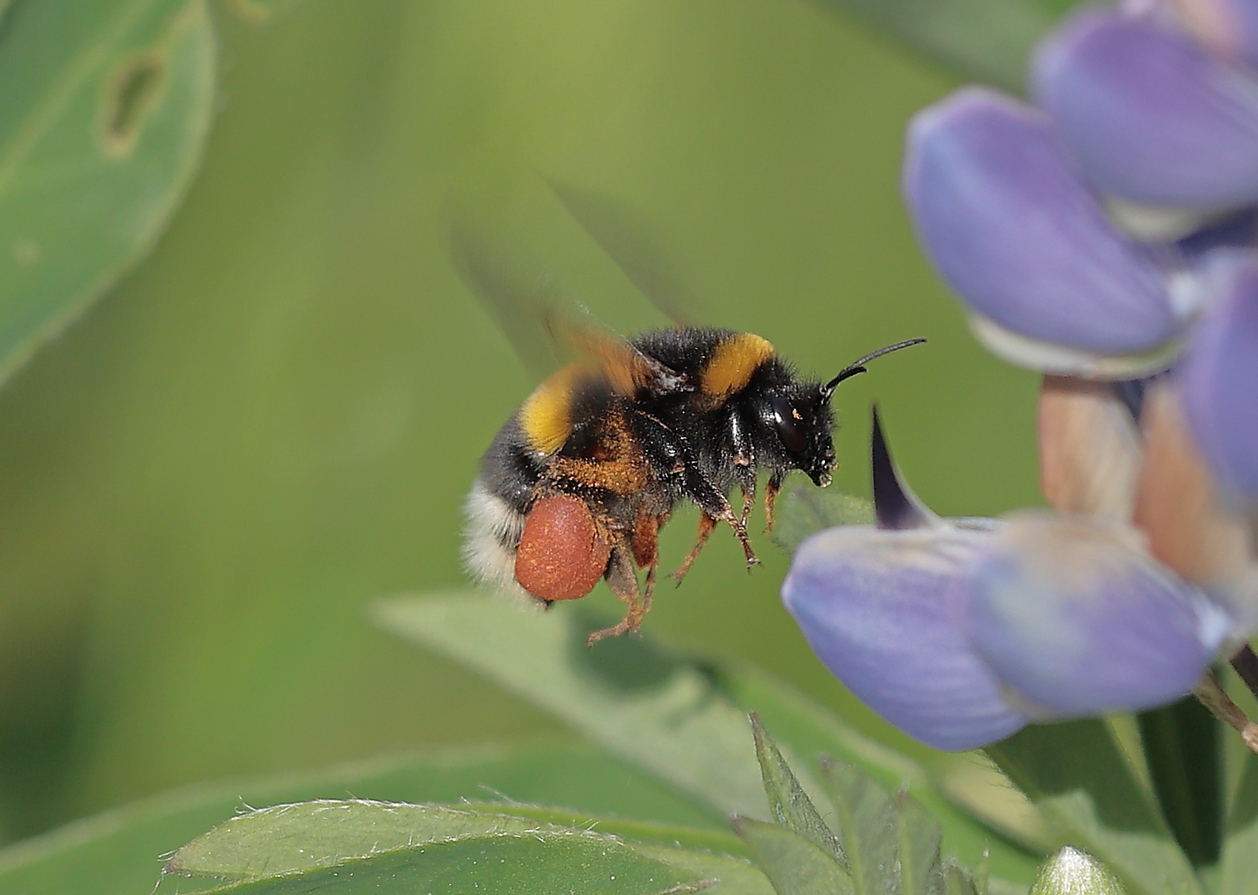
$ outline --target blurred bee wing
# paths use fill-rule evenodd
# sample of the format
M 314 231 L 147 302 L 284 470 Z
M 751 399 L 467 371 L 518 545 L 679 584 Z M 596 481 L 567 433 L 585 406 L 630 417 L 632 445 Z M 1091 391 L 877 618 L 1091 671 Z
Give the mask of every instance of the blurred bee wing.
M 507 261 L 507 254 L 501 246 L 464 222 L 457 222 L 451 227 L 450 252 L 453 267 L 507 337 L 517 354 L 537 378 L 542 378 L 568 359 L 556 336 L 559 293 L 553 277 L 545 274 L 526 277 Z
M 654 237 L 653 229 L 642 216 L 625 203 L 595 191 L 547 178 L 548 185 L 569 213 L 616 264 L 631 283 L 677 326 L 694 326 L 697 319 L 707 319 L 697 294 L 687 287 L 663 244 Z
M 541 274 L 530 278 L 519 275 L 505 259 L 507 254 L 483 234 L 461 222 L 451 229 L 451 261 L 457 272 L 494 318 L 522 359 L 540 379 L 568 361 L 589 362 L 604 374 L 616 392 L 630 396 L 643 387 L 661 393 L 688 388 L 685 377 L 638 350 L 630 342 L 599 325 L 584 307 L 563 302 L 553 276 Z

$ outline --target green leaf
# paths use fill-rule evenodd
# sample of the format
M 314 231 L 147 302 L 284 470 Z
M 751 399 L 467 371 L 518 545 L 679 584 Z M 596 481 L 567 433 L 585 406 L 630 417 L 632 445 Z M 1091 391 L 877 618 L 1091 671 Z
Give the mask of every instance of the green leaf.
M 779 824 L 803 836 L 842 863 L 845 859 L 838 840 L 817 811 L 779 750 L 767 733 L 756 714 L 751 713 L 751 720 L 757 759 L 760 765 L 765 791 L 774 820 Z
M 769 878 L 777 895 L 855 895 L 852 880 L 835 858 L 808 838 L 792 830 L 765 822 L 739 817 L 734 820 L 735 828 L 751 850 L 759 866 Z
M 1103 864 L 1087 853 L 1071 847 L 1065 847 L 1045 861 L 1028 895 L 1128 895 L 1117 877 Z
M 944 832 L 944 850 L 972 866 L 980 862 L 992 862 L 999 877 L 1031 883 L 1043 852 L 1025 850 L 1000 836 L 994 836 L 991 828 L 975 819 L 981 816 L 958 807 L 967 803 L 944 797 L 934 776 L 906 757 L 844 725 L 840 719 L 768 673 L 743 663 L 722 664 L 717 671 L 723 691 L 738 705 L 752 707 L 779 742 L 789 744 L 794 755 L 829 756 L 862 769 L 888 790 L 907 789 L 929 812 Z M 982 802 L 992 802 L 997 794 L 1006 802 L 1017 792 L 994 767 L 989 775 L 970 778 L 971 783 L 990 788 L 993 776 L 1002 788 Z M 957 787 L 956 763 L 950 763 L 948 782 Z M 967 764 L 976 765 L 977 754 Z M 1025 810 L 1035 812 L 1028 803 Z
M 165 866 L 165 877 L 158 891 L 188 891 L 187 881 L 173 876 L 213 879 L 213 892 L 373 892 L 386 885 L 390 890 L 519 893 L 558 891 L 605 893 L 681 893 L 702 890 L 749 892 L 750 871 L 744 861 L 705 853 L 686 856 L 678 866 L 669 861 L 683 850 L 655 847 L 645 852 L 631 843 L 593 830 L 557 826 L 506 815 L 442 806 L 348 800 L 308 802 L 259 810 L 231 819 L 176 851 Z M 722 886 L 723 875 L 732 872 L 739 886 Z
M 148 892 L 158 873 L 155 856 L 167 853 L 238 812 L 243 804 L 259 806 L 301 800 L 342 797 L 349 793 L 363 798 L 450 802 L 469 797 L 504 799 L 504 803 L 482 808 L 570 826 L 586 826 L 596 815 L 620 815 L 600 822 L 599 829 L 637 840 L 740 855 L 745 850 L 722 816 L 707 813 L 677 798 L 652 780 L 586 744 L 548 741 L 523 747 L 468 749 L 346 766 L 300 776 L 226 782 L 175 791 L 82 821 L 45 836 L 0 850 L 0 891 L 37 895 L 94 895 L 99 892 Z M 521 805 L 520 800 L 566 805 L 566 810 Z M 623 819 L 632 817 L 666 822 L 649 824 Z
M 1222 850 L 1221 891 L 1230 895 L 1249 895 L 1253 890 L 1255 881 L 1258 877 L 1258 756 L 1246 749 L 1242 759 L 1242 769 L 1230 804 Z
M 840 525 L 871 524 L 874 519 L 873 503 L 869 500 L 831 488 L 823 489 L 792 483 L 784 487 L 775 504 L 773 540 L 784 549 L 793 553 L 804 540 L 822 530 Z
M 1135 894 L 1156 895 L 1167 892 L 1198 893 L 1202 890 L 1187 860 L 1153 802 L 1153 798 L 1119 748 L 1105 722 L 1091 719 L 1050 725 L 1033 725 L 986 750 L 993 760 L 1069 839 L 1110 867 Z
M 943 881 L 941 863 L 941 831 L 939 825 L 921 805 L 901 790 L 892 798 L 866 773 L 855 767 L 827 762 L 823 766 L 823 776 L 839 821 L 840 835 L 857 894 L 868 895 L 891 892 L 903 895 L 928 895 L 938 891 Z
M 102 294 L 152 246 L 191 180 L 207 136 L 214 97 L 214 39 L 208 11 L 203 0 L 68 0 L 57 3 L 25 3 L 8 10 L 2 23 L 4 46 L 0 59 L 0 378 L 4 379 L 42 344 Z
M 941 831 L 938 825 L 925 809 L 908 794 L 902 791 L 896 794 L 897 815 L 899 890 L 904 895 L 928 895 L 939 891 L 942 883 L 941 851 Z
M 1195 867 L 1215 866 L 1220 854 L 1223 817 L 1220 736 L 1222 728 L 1199 700 L 1190 697 L 1168 706 L 1141 713 L 1137 716 L 1145 759 L 1162 812 L 1185 853 Z
M 831 0 L 840 8 L 852 11 L 963 73 L 1012 90 L 1023 90 L 1028 56 L 1033 45 L 1073 3 L 1073 0 Z
M 867 774 L 852 766 L 825 762 L 822 769 L 827 791 L 836 810 L 839 831 L 856 892 L 860 895 L 899 891 L 894 876 L 898 849 L 894 806 L 884 790 Z
M 954 862 L 944 861 L 942 868 L 942 889 L 943 895 L 980 895 L 987 890 L 976 883 L 972 875 Z
M 160 891 L 267 892 L 328 891 L 472 891 L 505 892 L 570 891 L 593 892 L 689 892 L 703 889 L 728 895 L 766 895 L 770 888 L 764 876 L 740 858 L 663 846 L 642 846 L 588 827 L 568 827 L 475 808 L 354 800 L 298 803 L 262 809 L 230 819 L 175 852 L 166 865 Z
M 1030 884 L 1040 859 L 1004 840 L 940 795 L 921 766 L 852 729 L 830 712 L 764 672 L 744 664 L 685 661 L 661 650 L 645 637 L 607 639 L 590 650 L 584 641 L 589 632 L 606 626 L 606 620 L 575 604 L 544 613 L 524 610 L 485 595 L 455 594 L 392 598 L 377 605 L 376 616 L 385 627 L 466 664 L 559 717 L 607 749 L 724 814 L 763 815 L 766 807 L 757 763 L 747 743 L 746 713 L 756 711 L 788 757 L 805 756 L 810 763 L 823 753 L 866 769 L 889 789 L 906 788 L 941 822 L 945 850 L 971 864 L 990 850 L 994 875 Z M 817 801 L 824 791 L 802 761 L 793 761 L 798 782 Z
M 711 670 L 668 655 L 643 637 L 608 638 L 592 649 L 585 644 L 589 632 L 605 625 L 581 606 L 570 607 L 575 611 L 542 613 L 498 600 L 468 596 L 439 599 L 396 599 L 378 603 L 375 616 L 388 628 L 468 664 L 531 701 L 551 711 L 606 748 L 725 814 L 763 814 L 766 806 L 744 710 L 723 697 Z

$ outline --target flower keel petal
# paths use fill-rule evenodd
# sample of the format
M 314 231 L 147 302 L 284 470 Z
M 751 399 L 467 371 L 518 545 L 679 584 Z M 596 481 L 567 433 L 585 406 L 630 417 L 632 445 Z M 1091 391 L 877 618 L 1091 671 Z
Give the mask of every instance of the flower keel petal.
M 783 600 L 821 660 L 853 693 L 894 726 L 929 746 L 946 750 L 970 749 L 999 740 L 1025 725 L 1027 718 L 1004 703 L 999 681 L 972 652 L 965 626 L 969 596 L 968 569 L 991 534 L 948 527 L 895 531 L 850 527 L 821 532 L 801 545 L 783 587 Z
M 988 554 L 976 566 L 969 626 L 976 648 L 1000 678 L 1030 705 L 1041 707 L 1044 718 L 1065 718 L 1148 708 L 1175 700 L 1191 690 L 1233 628 L 1232 618 L 1197 590 L 1144 553 L 1138 532 L 1082 516 L 1028 512 L 1011 517 L 992 540 Z

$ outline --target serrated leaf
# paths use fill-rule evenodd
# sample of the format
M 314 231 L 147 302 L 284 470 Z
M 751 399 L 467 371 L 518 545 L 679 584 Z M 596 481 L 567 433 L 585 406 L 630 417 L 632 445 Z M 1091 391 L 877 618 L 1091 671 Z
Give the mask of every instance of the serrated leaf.
M 941 890 L 943 877 L 941 862 L 941 831 L 938 824 L 920 804 L 905 792 L 900 791 L 895 798 L 897 813 L 899 891 L 905 895 L 933 895 Z
M 966 74 L 1012 90 L 1021 90 L 1025 82 L 1027 59 L 1032 46 L 1073 3 L 1069 0 L 830 0 L 840 8 L 855 12 L 906 42 Z
M 895 875 L 899 843 L 895 806 L 884 790 L 867 774 L 854 767 L 827 761 L 822 765 L 823 779 L 838 819 L 838 830 L 856 893 L 860 895 L 874 895 L 899 891 L 898 880 Z
M 771 537 L 781 548 L 793 553 L 804 540 L 822 530 L 836 526 L 872 524 L 874 518 L 873 504 L 869 500 L 831 488 L 823 490 L 790 482 L 782 491 L 775 504 L 774 525 Z
M 734 820 L 735 829 L 747 844 L 760 868 L 770 880 L 777 895 L 855 895 L 852 881 L 846 871 L 829 853 L 801 834 L 773 824 L 740 817 Z
M 760 765 L 765 790 L 772 816 L 777 823 L 800 834 L 828 853 L 838 861 L 844 864 L 844 856 L 838 840 L 824 821 L 773 741 L 764 728 L 756 714 L 751 713 L 751 720 L 757 759 Z
M 989 756 L 1067 838 L 1097 857 L 1120 877 L 1133 895 L 1161 895 L 1166 892 L 1201 893 L 1200 883 L 1153 802 L 1153 798 L 1120 749 L 1104 721 L 1089 719 L 1050 725 L 1031 725 L 1009 738 L 986 749 Z
M 206 892 L 269 893 L 312 891 L 347 893 L 378 891 L 384 884 L 391 890 L 520 893 L 563 891 L 599 893 L 680 893 L 707 889 L 717 892 L 755 892 L 754 876 L 746 864 L 735 859 L 656 846 L 645 850 L 618 838 L 588 829 L 557 826 L 511 816 L 450 807 L 350 800 L 301 803 L 259 810 L 231 819 L 176 851 L 167 863 L 160 891 L 187 891 L 187 877 L 213 879 Z M 723 886 L 722 876 L 732 871 L 736 886 Z
M 932 895 L 940 891 L 943 882 L 940 851 L 942 836 L 939 825 L 919 803 L 902 790 L 891 797 L 861 768 L 825 761 L 823 765 L 823 778 L 837 815 L 840 835 L 857 895 L 881 895 L 886 892 L 907 895 Z
M 107 289 L 152 246 L 191 180 L 208 133 L 214 94 L 214 38 L 208 11 L 203 0 L 67 0 L 56 3 L 27 3 L 8 11 L 3 22 L 4 53 L 0 53 L 0 288 L 0 381 Z

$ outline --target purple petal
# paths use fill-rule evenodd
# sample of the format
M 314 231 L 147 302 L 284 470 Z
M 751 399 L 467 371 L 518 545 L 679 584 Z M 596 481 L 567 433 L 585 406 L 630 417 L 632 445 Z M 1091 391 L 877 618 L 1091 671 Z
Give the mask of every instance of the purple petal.
M 973 653 L 965 627 L 969 597 L 968 569 L 992 534 L 944 526 L 893 532 L 856 526 L 823 531 L 800 546 L 782 590 L 784 602 L 820 659 L 853 693 L 894 726 L 929 746 L 946 750 L 965 750 L 1000 740 L 1023 726 L 1028 719 L 1005 704 L 999 680 Z
M 1156 349 L 1175 336 L 1179 328 L 1162 275 L 1145 249 L 1120 235 L 1107 221 L 1090 192 L 1081 184 L 1044 115 L 991 91 L 971 87 L 918 115 L 909 130 L 903 189 L 922 244 L 940 271 L 971 309 L 1004 329 L 1028 338 L 1103 354 L 1135 355 Z
M 1027 702 L 1025 708 L 1040 707 L 1044 717 L 1075 717 L 1121 710 L 1138 710 L 1170 702 L 1190 692 L 1233 627 L 1230 617 L 1198 591 L 1147 555 L 1135 530 L 1101 523 L 1087 517 L 1030 512 L 1011 518 L 997 534 L 985 559 L 976 568 L 969 626 L 976 648 L 1000 677 Z
M 1180 373 L 1182 399 L 1193 436 L 1225 492 L 1248 501 L 1258 499 L 1258 261 L 1252 254 L 1237 252 L 1216 258 L 1207 271 L 1219 303 L 1198 327 L 1186 353 Z
M 1050 113 L 1062 136 L 1076 154 L 1089 181 L 1100 191 L 1141 203 L 1199 208 L 1230 208 L 1258 201 L 1258 79 L 1240 68 L 1221 63 L 1188 38 L 1149 19 L 1091 10 L 1071 18 L 1051 39 L 1042 42 L 1033 63 L 1032 79 L 1038 102 Z

